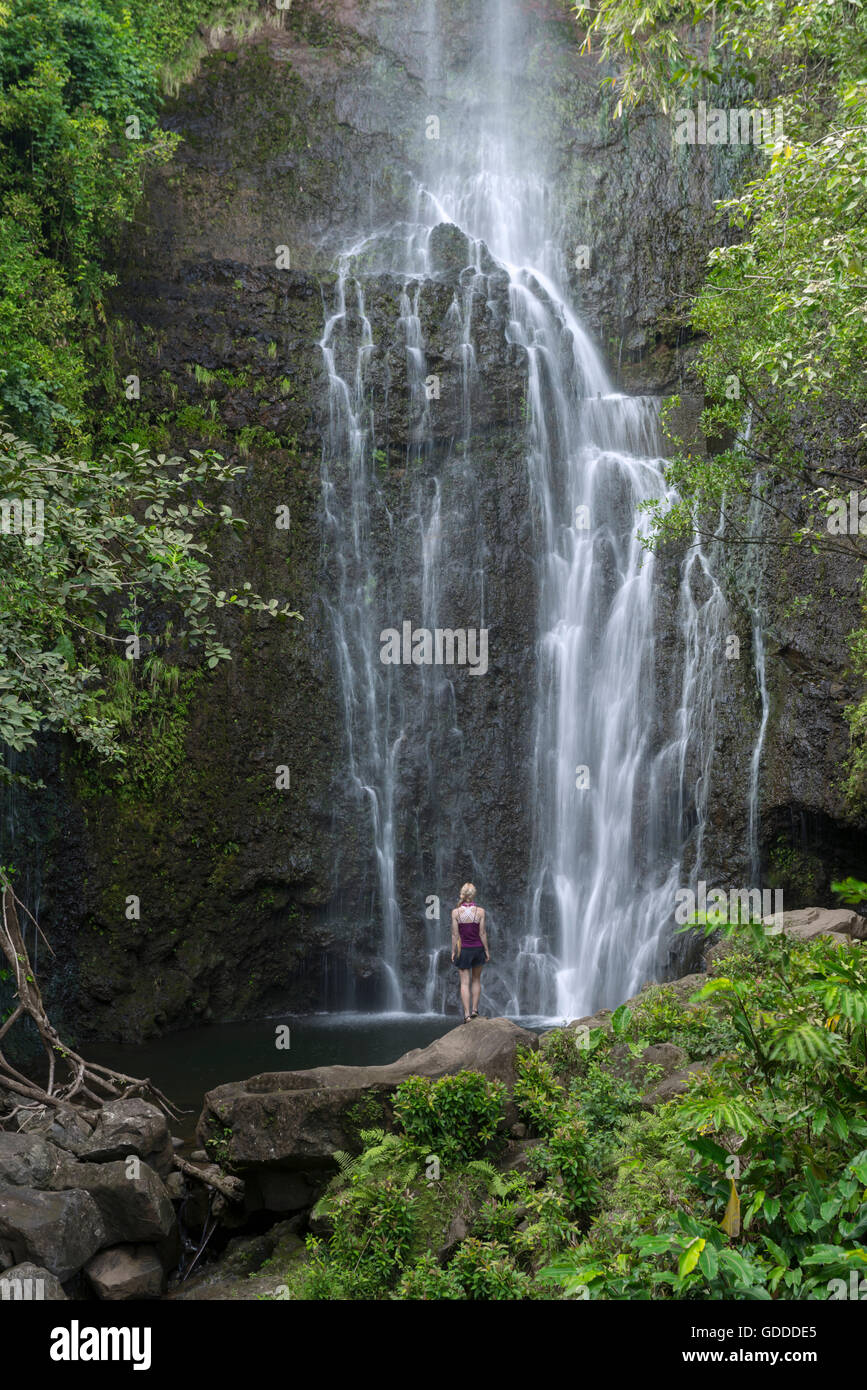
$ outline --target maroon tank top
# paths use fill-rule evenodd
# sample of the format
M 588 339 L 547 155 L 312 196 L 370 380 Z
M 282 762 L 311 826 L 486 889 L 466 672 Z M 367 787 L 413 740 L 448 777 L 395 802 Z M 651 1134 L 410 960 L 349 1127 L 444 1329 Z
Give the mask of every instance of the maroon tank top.
M 483 947 L 479 931 L 478 921 L 475 917 L 475 903 L 462 903 L 458 909 L 458 928 L 462 948 Z M 465 922 L 461 920 L 460 912 L 467 907 L 473 910 L 474 918 Z

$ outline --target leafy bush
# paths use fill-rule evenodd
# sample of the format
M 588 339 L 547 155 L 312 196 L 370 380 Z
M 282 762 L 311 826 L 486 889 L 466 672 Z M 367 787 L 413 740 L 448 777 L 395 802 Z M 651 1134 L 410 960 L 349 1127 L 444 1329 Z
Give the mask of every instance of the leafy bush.
M 861 948 L 845 948 L 820 940 L 805 945 L 758 932 L 751 936 L 761 969 L 713 979 L 699 992 L 698 999 L 718 996 L 737 1041 L 731 1053 L 658 1116 L 634 1118 L 623 1131 L 619 1171 L 587 1239 L 544 1271 L 569 1294 L 583 1285 L 592 1297 L 826 1298 L 834 1280 L 865 1271 L 867 1220 L 867 1054 L 867 968 Z
M 521 1299 L 528 1295 L 532 1281 L 514 1265 L 507 1247 L 496 1241 L 484 1242 L 469 1236 L 460 1246 L 449 1266 L 449 1274 L 464 1291 L 465 1297 L 476 1300 L 493 1301 Z
M 552 1063 L 545 1051 L 518 1050 L 516 1062 L 516 1082 L 513 1092 L 513 1098 L 521 1116 L 539 1133 L 547 1136 L 568 1119 L 569 1110 L 567 1093 L 556 1077 Z
M 501 1082 L 488 1079 L 480 1073 L 465 1070 L 435 1081 L 422 1077 L 410 1077 L 396 1089 L 393 1104 L 395 1117 L 409 1139 L 431 1154 L 435 1154 L 445 1161 L 463 1161 L 481 1155 L 490 1144 L 504 1118 L 506 1088 Z
M 402 1300 L 462 1300 L 466 1298 L 466 1294 L 454 1271 L 449 1267 L 443 1268 L 431 1252 L 425 1252 L 404 1274 L 391 1298 Z
M 634 1041 L 641 1048 L 654 1044 L 669 1042 L 684 1049 L 692 1060 L 699 1060 L 728 1050 L 735 1043 L 736 1035 L 728 1019 L 711 999 L 685 1006 L 675 989 L 669 985 L 658 985 L 644 991 L 632 1008 L 624 1036 Z
M 123 446 L 96 461 L 43 454 L 13 435 L 0 432 L 0 475 L 7 498 L 26 499 L 28 511 L 18 523 L 20 530 L 0 533 L 0 561 L 5 579 L 0 594 L 0 741 L 19 751 L 34 745 L 40 727 L 65 731 L 110 759 L 121 759 L 126 751 L 118 735 L 135 712 L 156 724 L 166 701 L 157 697 L 168 667 L 152 651 L 143 662 L 125 661 L 127 636 L 140 641 L 143 655 L 163 641 L 171 625 L 164 616 L 158 637 L 146 620 L 148 608 L 174 612 L 188 645 L 199 649 L 208 669 L 230 658 L 229 649 L 218 641 L 215 610 L 231 605 L 292 617 L 287 605 L 258 597 L 246 582 L 239 592 L 214 591 L 203 534 L 207 526 L 244 526 L 227 504 L 213 501 L 213 494 L 241 471 L 216 455 L 191 451 L 189 460 L 151 456 L 136 446 Z M 159 782 L 160 762 L 146 770 Z M 173 739 L 175 759 L 182 753 Z

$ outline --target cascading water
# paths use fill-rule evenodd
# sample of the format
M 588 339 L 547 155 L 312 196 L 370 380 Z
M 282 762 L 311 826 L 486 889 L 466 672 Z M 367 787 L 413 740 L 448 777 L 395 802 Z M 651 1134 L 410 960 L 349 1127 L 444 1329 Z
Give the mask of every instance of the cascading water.
M 657 608 L 656 562 L 641 540 L 648 524 L 641 507 L 664 496 L 655 400 L 618 395 L 567 300 L 563 238 L 539 156 L 523 128 L 510 83 L 521 62 L 526 19 L 515 0 L 489 0 L 481 28 L 487 57 L 478 56 L 464 133 L 422 169 L 414 213 L 405 225 L 370 231 L 341 257 L 335 299 L 320 344 L 329 382 L 329 423 L 323 452 L 322 485 L 326 532 L 337 576 L 329 607 L 343 708 L 349 776 L 367 823 L 376 865 L 375 910 L 386 982 L 386 1008 L 407 1004 L 402 944 L 405 928 L 398 879 L 403 836 L 398 806 L 408 777 L 432 790 L 463 750 L 454 682 L 441 668 L 381 665 L 380 631 L 409 616 L 427 629 L 454 625 L 454 614 L 441 612 L 443 567 L 465 562 L 475 625 L 485 623 L 485 555 L 471 511 L 473 476 L 472 387 L 478 373 L 474 316 L 496 278 L 509 284 L 505 341 L 520 354 L 526 377 L 524 421 L 538 583 L 537 684 L 531 742 L 534 839 L 526 849 L 526 902 L 503 927 L 497 968 L 509 1012 L 571 1016 L 620 1001 L 660 968 L 689 836 L 692 872 L 699 865 L 714 724 L 711 653 L 718 648 L 726 606 L 706 559 L 694 546 L 681 569 L 678 653 L 665 683 L 681 687 L 669 736 L 660 732 L 655 635 Z M 407 464 L 427 460 L 414 486 L 404 538 L 377 471 L 378 422 L 370 405 L 377 352 L 365 306 L 364 277 L 375 273 L 398 278 L 397 338 L 402 346 L 409 417 Z M 466 266 L 445 319 L 459 344 L 463 386 L 462 436 L 446 460 L 433 461 L 426 383 L 430 376 L 419 301 L 435 272 L 434 232 L 451 223 L 466 237 Z M 425 854 L 435 894 L 467 860 L 463 804 L 452 823 L 414 829 L 432 840 Z M 428 966 L 421 992 L 426 1009 L 443 1008 L 447 932 L 442 921 L 427 916 L 424 927 Z M 424 7 L 433 53 L 439 28 L 436 3 Z M 455 474 L 463 506 L 444 500 L 446 469 L 452 498 Z M 384 527 L 395 544 L 387 556 L 379 540 Z

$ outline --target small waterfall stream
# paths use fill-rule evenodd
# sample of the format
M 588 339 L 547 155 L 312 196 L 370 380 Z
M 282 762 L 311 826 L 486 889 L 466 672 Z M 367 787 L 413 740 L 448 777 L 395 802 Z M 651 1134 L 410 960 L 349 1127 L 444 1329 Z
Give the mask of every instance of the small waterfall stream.
M 641 541 L 648 525 L 641 506 L 665 496 L 655 400 L 619 395 L 568 301 L 564 240 L 540 151 L 528 140 L 512 85 L 520 71 L 524 14 L 515 0 L 487 0 L 465 129 L 421 169 L 413 217 L 401 226 L 368 230 L 341 258 L 320 346 L 328 382 L 329 416 L 322 458 L 322 505 L 335 582 L 327 599 L 344 720 L 348 776 L 376 867 L 371 910 L 382 959 L 385 1009 L 444 1007 L 448 960 L 447 909 L 439 919 L 424 915 L 425 894 L 447 893 L 476 871 L 457 777 L 456 816 L 423 826 L 413 823 L 406 802 L 432 803 L 465 754 L 454 680 L 447 667 L 383 665 L 379 633 L 409 619 L 426 629 L 485 627 L 486 557 L 483 529 L 474 515 L 473 391 L 479 376 L 475 317 L 499 284 L 508 288 L 504 341 L 525 365 L 526 389 L 523 422 L 538 593 L 533 716 L 527 731 L 534 830 L 522 871 L 527 893 L 498 931 L 499 1007 L 514 1013 L 575 1016 L 621 1000 L 661 969 L 679 883 L 700 865 L 714 725 L 714 668 L 725 627 L 726 605 L 706 556 L 694 545 L 681 566 L 676 652 L 668 670 L 659 671 L 657 561 Z M 466 238 L 466 264 L 445 319 L 459 345 L 463 390 L 461 431 L 445 458 L 437 458 L 428 400 L 429 363 L 420 310 L 428 283 L 437 279 L 436 231 L 446 225 Z M 413 480 L 408 522 L 396 516 L 382 472 L 384 427 L 371 405 L 386 346 L 375 342 L 365 303 L 366 276 L 392 276 L 398 288 L 394 338 L 403 348 L 402 374 L 410 421 L 405 465 Z M 399 877 L 407 840 L 430 841 L 417 857 L 429 877 L 410 888 L 418 901 L 417 921 L 407 923 Z M 415 996 L 406 987 L 405 938 L 408 926 L 423 934 L 428 969 Z M 446 612 L 443 575 L 458 569 L 469 610 Z M 423 17 L 436 53 L 437 5 L 427 0 Z

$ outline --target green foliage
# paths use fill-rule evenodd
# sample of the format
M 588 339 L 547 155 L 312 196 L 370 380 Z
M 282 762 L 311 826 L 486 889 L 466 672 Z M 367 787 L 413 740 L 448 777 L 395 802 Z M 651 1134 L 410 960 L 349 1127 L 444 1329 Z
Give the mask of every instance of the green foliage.
M 507 1247 L 497 1242 L 483 1242 L 469 1236 L 460 1246 L 449 1266 L 449 1274 L 464 1291 L 464 1296 L 473 1300 L 495 1301 L 519 1299 L 527 1296 L 531 1282 L 528 1277 L 516 1268 L 510 1257 Z
M 95 461 L 42 454 L 10 433 L 0 437 L 0 472 L 7 497 L 26 500 L 31 510 L 21 514 L 20 525 L 0 532 L 0 559 L 5 580 L 0 591 L 0 742 L 20 751 L 34 745 L 39 728 L 65 731 L 110 760 L 123 760 L 126 750 L 120 731 L 136 732 L 141 716 L 159 732 L 161 697 L 179 692 L 181 674 L 165 665 L 149 614 L 157 606 L 174 614 L 185 642 L 211 669 L 230 654 L 218 640 L 214 612 L 228 605 L 295 617 L 286 603 L 259 598 L 247 582 L 238 592 L 214 591 L 203 532 L 214 525 L 243 526 L 228 506 L 210 501 L 210 495 L 239 472 L 211 453 L 191 452 L 190 459 L 152 457 L 133 444 Z M 110 657 L 127 653 L 127 638 L 138 639 L 145 668 L 137 678 Z M 184 698 L 191 694 L 190 680 L 184 680 Z
M 833 1281 L 867 1265 L 863 1236 L 867 1228 L 867 1037 L 867 970 L 859 948 L 839 948 L 820 940 L 806 944 L 760 934 L 749 961 L 738 955 L 739 978 L 715 977 L 694 997 L 698 1003 L 713 997 L 727 1013 L 735 1041 L 730 1051 L 681 1098 L 653 1116 L 634 1115 L 623 1123 L 617 1168 L 589 1234 L 542 1273 L 569 1296 L 582 1290 L 591 1298 L 695 1297 L 720 1299 L 827 1298 Z M 721 1223 L 734 1190 L 739 1200 L 743 1226 L 729 1234 Z
M 567 1093 L 556 1078 L 551 1059 L 542 1051 L 519 1050 L 516 1067 L 517 1076 L 513 1094 L 513 1099 L 522 1117 L 539 1133 L 545 1136 L 552 1134 L 568 1117 Z
M 611 1072 L 601 1062 L 591 1061 L 584 1077 L 574 1087 L 572 1093 L 592 1139 L 591 1149 L 601 1158 L 610 1148 L 613 1137 L 619 1132 L 627 1117 L 635 1111 L 640 1101 L 640 1092 L 632 1082 Z
M 489 1080 L 480 1073 L 462 1071 L 453 1076 L 447 1076 L 435 1081 L 421 1077 L 410 1077 L 396 1089 L 393 1104 L 395 1117 L 409 1139 L 445 1161 L 465 1160 L 480 1154 L 490 1145 L 504 1116 L 505 1088 L 501 1082 Z
M 685 1049 L 692 1060 L 718 1055 L 735 1044 L 737 1036 L 728 1019 L 710 996 L 706 1000 L 685 1006 L 673 986 L 659 985 L 646 990 L 635 1005 L 627 1036 L 639 1051 L 650 1045 L 668 1042 Z
M 395 1299 L 403 1301 L 462 1300 L 466 1298 L 466 1293 L 457 1276 L 457 1270 L 441 1266 L 433 1254 L 428 1250 L 405 1272 L 393 1295 Z
M 134 8 L 115 0 L 5 0 L 0 13 L 0 419 L 42 449 L 61 447 L 85 451 L 92 431 L 87 389 L 92 385 L 93 332 L 105 323 L 105 296 L 114 279 L 104 267 L 105 249 L 133 218 L 147 171 L 171 158 L 180 137 L 159 128 L 158 115 L 164 90 L 192 71 L 206 49 L 197 30 L 205 22 L 219 21 L 244 33 L 262 22 L 254 6 L 229 0 L 144 0 Z
M 562 1084 L 567 1084 L 585 1071 L 589 1059 L 595 1050 L 604 1043 L 606 1036 L 605 1030 L 601 1028 L 594 1028 L 587 1034 L 581 1034 L 570 1028 L 557 1028 L 544 1036 L 544 1056 L 556 1078 Z
M 543 1048 L 518 1054 L 514 1101 L 538 1136 L 521 1171 L 502 1174 L 491 1160 L 458 1159 L 434 1182 L 421 1170 L 443 1124 L 430 1119 L 430 1084 L 408 1087 L 404 1106 L 421 1139 L 369 1130 L 360 1157 L 341 1156 L 341 1170 L 321 1206 L 335 1228 L 327 1243 L 313 1240 L 300 1298 L 525 1299 L 575 1296 L 614 1299 L 777 1299 L 842 1297 L 850 1272 L 866 1273 L 867 1195 L 867 970 L 860 947 L 838 947 L 821 939 L 804 944 L 745 923 L 732 929 L 733 947 L 744 937 L 750 949 L 731 954 L 729 974 L 713 978 L 687 1002 L 666 986 L 647 991 L 617 1016 L 617 1036 L 601 1028 L 592 1052 L 575 1046 L 574 1034 L 548 1035 Z M 650 1112 L 640 1109 L 637 1088 L 616 1073 L 626 1054 L 636 1060 L 652 1036 L 662 1042 L 677 1038 L 695 1056 L 705 1031 L 727 1044 L 710 1070 L 695 1077 L 687 1093 Z M 460 1212 L 470 1228 L 455 1250 L 443 1235 Z M 733 1193 L 740 1203 L 740 1227 L 731 1223 Z
M 142 31 L 143 14 L 108 0 L 11 0 L 0 13 L 0 358 L 0 417 L 42 448 L 52 448 L 58 440 L 79 449 L 87 442 L 85 338 L 104 317 L 103 298 L 113 279 L 102 267 L 104 247 L 132 217 L 147 169 L 170 158 L 179 138 L 158 128 L 159 84 L 157 46 Z
M 360 1186 L 369 1183 L 382 1174 L 390 1174 L 399 1187 L 404 1188 L 411 1184 L 419 1171 L 420 1154 L 417 1150 L 397 1134 L 387 1134 L 379 1129 L 361 1131 L 361 1139 L 364 1146 L 362 1153 L 354 1157 L 342 1151 L 336 1151 L 333 1155 L 340 1171 L 313 1209 L 313 1216 L 319 1216 L 328 1208 L 335 1193 L 348 1184 Z
M 454 1214 L 469 1209 L 468 1198 L 486 1190 L 494 1201 L 508 1198 L 523 1180 L 501 1175 L 488 1161 L 476 1160 L 453 1165 L 436 1178 L 428 1177 L 427 1150 L 399 1135 L 376 1129 L 363 1132 L 364 1149 L 360 1155 L 334 1154 L 339 1170 L 314 1210 L 314 1217 L 327 1216 L 333 1231 L 326 1241 L 308 1238 L 309 1262 L 296 1296 L 309 1299 L 408 1298 L 461 1298 L 486 1296 L 478 1291 L 489 1288 L 491 1298 L 519 1297 L 525 1281 L 507 1253 L 494 1243 L 475 1242 L 474 1257 L 443 1271 L 425 1246 L 430 1239 L 442 1240 Z
M 513 1096 L 520 1113 L 544 1139 L 544 1143 L 534 1150 L 531 1161 L 534 1171 L 549 1180 L 555 1179 L 564 1191 L 573 1212 L 584 1212 L 596 1198 L 596 1180 L 587 1125 L 575 1101 L 557 1081 L 550 1061 L 542 1051 L 519 1051 L 517 1066 L 517 1076 Z
M 843 880 L 832 882 L 831 886 L 832 890 L 843 902 L 856 907 L 867 898 L 867 883 L 849 876 Z

